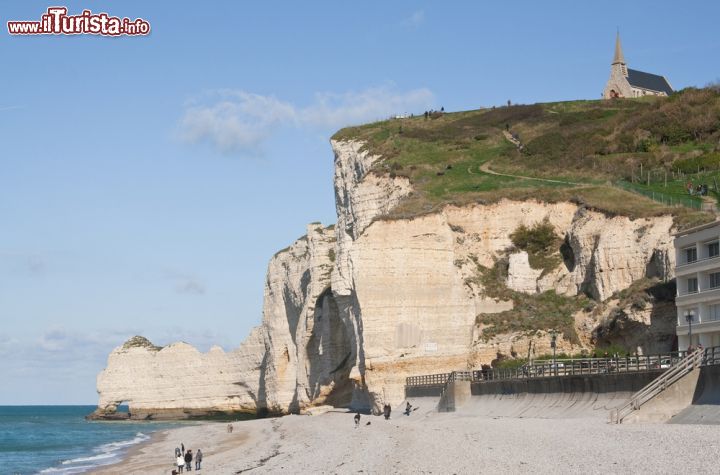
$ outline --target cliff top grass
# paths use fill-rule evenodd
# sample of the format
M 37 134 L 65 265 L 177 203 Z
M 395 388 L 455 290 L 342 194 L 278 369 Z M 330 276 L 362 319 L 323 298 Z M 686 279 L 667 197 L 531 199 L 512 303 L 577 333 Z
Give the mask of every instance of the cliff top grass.
M 380 156 L 371 172 L 383 175 L 408 177 L 415 191 L 391 211 L 387 218 L 404 218 L 432 212 L 447 204 L 491 203 L 503 199 L 535 199 L 552 202 L 573 201 L 605 213 L 623 215 L 633 218 L 672 214 L 681 229 L 713 220 L 714 216 L 682 206 L 667 206 L 620 187 L 630 183 L 634 189 L 653 191 L 665 201 L 700 200 L 688 195 L 684 184 L 689 180 L 709 183 L 715 195 L 714 182 L 720 182 L 720 94 L 716 88 L 683 90 L 667 98 L 648 97 L 637 99 L 562 102 L 492 108 L 452 113 L 436 113 L 401 119 L 394 119 L 343 129 L 334 135 L 334 140 L 362 140 L 370 153 Z M 511 143 L 510 136 L 516 138 L 523 147 Z

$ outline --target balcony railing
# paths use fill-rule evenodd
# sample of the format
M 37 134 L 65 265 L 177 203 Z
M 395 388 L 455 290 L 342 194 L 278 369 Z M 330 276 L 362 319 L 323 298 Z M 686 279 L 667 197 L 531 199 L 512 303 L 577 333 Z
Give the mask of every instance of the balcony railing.
M 709 315 L 704 317 L 692 320 L 692 325 L 696 325 L 706 323 L 710 323 L 720 321 L 720 315 L 716 316 Z M 678 327 L 688 326 L 687 321 L 683 318 L 678 318 Z
M 702 262 L 720 258 L 720 255 L 714 255 L 716 256 L 711 256 L 698 258 L 692 261 L 686 261 L 682 263 L 679 263 L 675 266 L 679 268 Z

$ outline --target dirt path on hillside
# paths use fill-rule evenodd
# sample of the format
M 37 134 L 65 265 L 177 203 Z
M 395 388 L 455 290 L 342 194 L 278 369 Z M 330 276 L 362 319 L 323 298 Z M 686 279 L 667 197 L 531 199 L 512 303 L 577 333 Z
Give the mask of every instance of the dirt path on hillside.
M 484 162 L 479 168 L 480 171 L 487 174 L 498 176 L 508 177 L 520 179 L 533 180 L 544 182 L 560 184 L 564 184 L 578 186 L 587 186 L 589 183 L 584 183 L 567 181 L 561 180 L 540 178 L 520 175 L 507 174 L 503 173 L 495 172 L 489 168 L 491 161 Z M 473 174 L 469 167 L 467 171 L 471 174 Z

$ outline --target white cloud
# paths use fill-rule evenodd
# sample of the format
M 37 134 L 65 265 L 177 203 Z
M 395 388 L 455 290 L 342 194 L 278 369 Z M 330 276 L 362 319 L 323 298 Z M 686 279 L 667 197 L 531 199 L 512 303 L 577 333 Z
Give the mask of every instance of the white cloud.
M 391 84 L 356 92 L 334 93 L 327 92 L 316 94 L 313 102 L 303 108 L 271 96 L 265 96 L 244 91 L 224 90 L 206 94 L 204 98 L 188 105 L 179 125 L 181 138 L 188 143 L 208 142 L 223 153 L 240 154 L 252 153 L 280 127 L 336 129 L 365 122 L 384 119 L 392 115 L 422 111 L 433 106 L 434 96 L 430 90 L 422 88 L 400 93 Z
M 338 128 L 350 125 L 356 125 L 364 122 L 385 119 L 393 115 L 415 112 L 420 112 L 433 105 L 434 95 L 427 89 L 417 89 L 403 93 L 399 93 L 387 87 L 369 88 L 364 91 L 339 94 L 333 93 L 323 93 L 317 94 L 314 104 L 300 111 L 298 115 L 303 124 L 332 128 Z
M 425 19 L 425 15 L 423 10 L 414 11 L 410 16 L 406 18 L 401 22 L 404 27 L 411 28 L 418 28 L 423 24 Z
M 249 93 L 242 91 L 218 91 L 215 95 L 217 102 L 210 105 L 199 104 L 190 106 L 185 112 L 180 124 L 182 139 L 191 143 L 207 140 L 211 142 L 223 152 L 236 152 L 255 148 L 268 134 L 271 129 L 278 124 L 294 119 L 295 110 L 291 105 L 278 100 L 273 97 Z
M 75 371 L 89 371 L 93 373 L 103 366 L 111 350 L 126 340 L 129 336 L 137 333 L 137 329 L 110 330 L 86 332 L 71 331 L 62 326 L 52 326 L 36 336 L 23 339 L 6 335 L 0 335 L 0 353 L 10 370 L 10 374 L 16 376 L 44 375 L 44 377 L 64 378 Z

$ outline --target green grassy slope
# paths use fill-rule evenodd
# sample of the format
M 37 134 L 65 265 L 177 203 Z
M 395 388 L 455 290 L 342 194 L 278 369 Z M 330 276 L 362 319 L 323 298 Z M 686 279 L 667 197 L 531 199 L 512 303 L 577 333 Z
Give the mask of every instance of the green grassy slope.
M 374 173 L 407 176 L 416 191 L 392 211 L 388 218 L 408 217 L 433 211 L 446 204 L 487 203 L 503 198 L 527 199 L 534 198 L 550 201 L 572 200 L 607 213 L 641 217 L 672 213 L 681 228 L 715 219 L 710 215 L 682 206 L 667 206 L 628 191 L 622 187 L 655 192 L 661 201 L 691 205 L 700 199 L 689 195 L 684 187 L 688 181 L 708 184 L 714 196 L 714 182 L 720 183 L 720 93 L 711 89 L 689 89 L 667 98 L 649 98 L 608 101 L 578 101 L 516 106 L 388 120 L 341 130 L 332 138 L 364 140 L 369 151 L 382 157 L 375 165 Z M 505 137 L 504 130 L 518 137 L 523 146 L 520 150 Z M 494 175 L 489 172 L 521 176 L 525 178 Z

